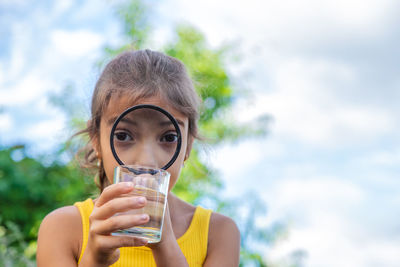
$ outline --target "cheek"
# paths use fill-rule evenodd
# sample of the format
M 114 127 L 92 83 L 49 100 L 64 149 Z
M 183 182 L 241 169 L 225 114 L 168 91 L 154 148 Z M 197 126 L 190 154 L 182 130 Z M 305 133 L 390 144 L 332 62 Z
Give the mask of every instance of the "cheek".
M 109 143 L 109 136 L 104 136 L 104 134 L 101 138 L 101 147 L 102 155 L 103 167 L 106 174 L 107 178 L 110 183 L 113 183 L 113 176 L 114 170 L 115 168 L 118 164 L 114 158 L 114 157 L 111 151 Z
M 182 142 L 182 146 L 179 155 L 174 163 L 167 171 L 171 174 L 169 186 L 169 190 L 171 190 L 176 183 L 178 179 L 183 165 L 184 159 L 186 153 L 187 145 L 187 140 L 186 136 L 184 136 Z
M 114 171 L 114 170 L 117 165 L 112 163 L 112 162 L 105 161 L 103 165 L 104 167 L 105 172 L 108 180 L 110 183 L 111 184 L 113 183 Z
M 174 164 L 174 165 L 170 167 L 167 171 L 169 172 L 171 176 L 170 175 L 169 190 L 171 190 L 173 188 L 177 181 L 179 177 L 181 169 L 181 166 L 177 165 Z

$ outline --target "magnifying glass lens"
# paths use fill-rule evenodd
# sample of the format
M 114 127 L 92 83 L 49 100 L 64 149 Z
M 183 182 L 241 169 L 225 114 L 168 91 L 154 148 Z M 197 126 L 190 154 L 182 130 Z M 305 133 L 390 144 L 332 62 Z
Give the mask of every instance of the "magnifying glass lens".
M 142 107 L 123 113 L 117 120 L 113 127 L 112 135 L 110 139 L 114 148 L 114 151 L 120 161 L 120 165 L 132 165 L 163 169 L 172 159 L 174 162 L 174 154 L 179 153 L 180 145 L 180 131 L 176 123 L 171 115 L 172 119 L 162 112 L 156 109 L 147 107 Z

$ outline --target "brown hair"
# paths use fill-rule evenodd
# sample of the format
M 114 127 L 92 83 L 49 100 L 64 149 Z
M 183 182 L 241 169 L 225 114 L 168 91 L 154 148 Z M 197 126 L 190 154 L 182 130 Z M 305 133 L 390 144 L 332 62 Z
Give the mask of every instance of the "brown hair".
M 77 134 L 88 134 L 91 139 L 99 137 L 100 125 L 101 117 L 107 107 L 112 96 L 124 95 L 135 101 L 135 100 L 144 99 L 155 96 L 159 96 L 167 101 L 175 109 L 184 115 L 188 117 L 189 123 L 188 128 L 190 137 L 198 138 L 198 129 L 197 122 L 199 115 L 199 108 L 200 100 L 195 90 L 192 82 L 183 63 L 176 59 L 159 52 L 152 51 L 147 50 L 128 51 L 122 53 L 108 63 L 102 72 L 97 82 L 93 93 L 91 105 L 91 117 L 87 124 L 87 128 Z M 84 150 L 84 160 L 82 165 L 86 167 L 98 169 L 97 181 L 96 184 L 102 192 L 107 185 L 108 181 L 102 163 L 97 157 L 96 152 L 89 141 Z

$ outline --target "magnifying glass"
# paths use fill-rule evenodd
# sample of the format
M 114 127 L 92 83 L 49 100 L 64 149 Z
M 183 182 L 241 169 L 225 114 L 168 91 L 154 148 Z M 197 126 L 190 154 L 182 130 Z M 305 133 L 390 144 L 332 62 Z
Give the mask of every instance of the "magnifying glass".
M 176 160 L 180 152 L 182 140 L 180 129 L 176 120 L 171 114 L 161 107 L 153 105 L 146 104 L 144 105 L 136 105 L 131 107 L 126 110 L 116 119 L 111 130 L 110 137 L 110 144 L 112 153 L 118 164 L 126 167 L 135 174 L 145 173 L 150 169 L 160 169 L 167 170 Z M 134 168 L 128 166 L 136 166 Z

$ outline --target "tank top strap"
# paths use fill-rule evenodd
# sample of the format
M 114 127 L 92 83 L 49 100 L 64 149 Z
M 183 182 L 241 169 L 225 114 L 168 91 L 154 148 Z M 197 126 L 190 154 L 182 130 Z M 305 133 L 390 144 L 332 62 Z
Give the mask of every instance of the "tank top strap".
M 89 229 L 89 216 L 90 216 L 92 212 L 94 207 L 93 201 L 90 197 L 88 199 L 82 202 L 77 202 L 73 204 L 78 208 L 78 209 L 81 215 L 82 226 L 82 243 L 81 252 L 79 257 L 78 264 L 80 263 L 81 259 L 86 247 L 88 239 Z
M 178 243 L 181 248 L 183 253 L 187 259 L 194 259 L 201 260 L 201 262 L 196 262 L 197 264 L 200 263 L 202 264 L 207 255 L 208 242 L 209 224 L 212 210 L 205 209 L 199 206 L 197 206 L 195 211 L 190 225 L 186 232 L 177 240 Z

